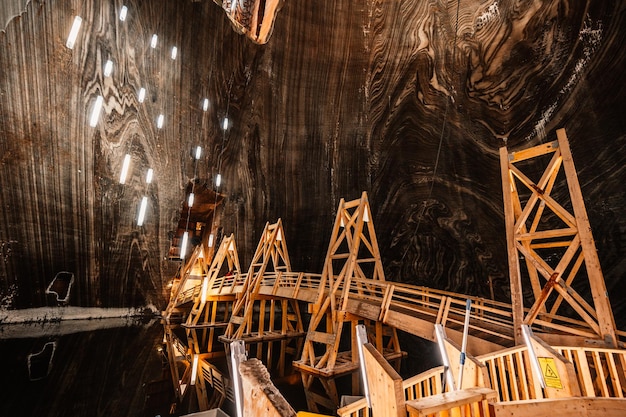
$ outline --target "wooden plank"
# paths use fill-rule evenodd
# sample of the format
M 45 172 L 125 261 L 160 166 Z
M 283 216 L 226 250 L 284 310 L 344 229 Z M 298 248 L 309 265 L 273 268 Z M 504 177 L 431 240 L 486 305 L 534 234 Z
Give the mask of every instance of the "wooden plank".
M 522 161 L 540 156 L 554 152 L 558 149 L 558 141 L 553 141 L 548 143 L 540 145 L 534 147 L 511 153 L 508 157 L 508 161 L 514 163 Z
M 596 372 L 596 376 L 595 381 L 597 386 L 599 387 L 601 396 L 606 397 L 611 397 L 606 383 L 606 376 L 604 372 L 604 367 L 600 356 L 598 351 L 592 351 L 591 353 L 593 360 L 594 368 Z
M 437 413 L 457 407 L 485 400 L 494 400 L 498 396 L 494 390 L 487 388 L 477 387 L 440 394 L 417 400 L 406 401 L 406 410 L 418 416 L 426 416 Z
M 499 388 L 500 398 L 504 401 L 511 401 L 511 397 L 510 386 L 507 381 L 504 363 L 504 356 L 498 356 L 494 362 L 495 367 L 497 371 L 497 379 L 499 382 Z
M 498 379 L 497 370 L 495 362 L 495 358 L 487 360 L 484 361 L 488 369 L 492 387 L 494 389 L 498 392 L 499 398 L 500 400 L 504 400 L 501 392 L 500 391 L 500 387 L 498 383 L 497 384 Z
M 510 171 L 510 158 L 506 147 L 501 147 L 499 151 L 500 152 L 501 174 L 503 193 L 507 249 L 512 307 L 513 319 L 513 325 L 515 333 L 515 340 L 516 344 L 523 344 L 523 339 L 521 333 L 521 327 L 524 317 L 523 294 L 522 289 L 520 267 L 518 254 L 516 249 L 515 236 L 515 215 L 513 210 L 512 185 L 513 180 Z
M 608 369 L 611 381 L 613 393 L 613 396 L 623 398 L 623 391 L 619 375 L 614 358 L 612 353 L 608 352 L 604 353 L 606 360 Z
M 588 397 L 596 397 L 594 385 L 590 371 L 589 364 L 587 360 L 587 355 L 585 351 L 581 349 L 572 349 L 572 357 L 576 363 L 579 377 L 581 378 L 583 394 Z
M 369 393 L 370 397 L 372 415 L 405 417 L 406 415 L 404 404 L 404 392 L 402 384 L 402 378 L 375 348 L 372 344 L 368 343 L 363 345 L 364 360 L 368 382 Z
M 312 342 L 321 343 L 328 345 L 333 345 L 336 339 L 335 334 L 316 331 L 307 331 L 307 340 L 311 340 Z
M 357 316 L 371 320 L 379 320 L 381 310 L 379 305 L 377 305 L 357 299 L 348 299 L 345 310 Z
M 507 373 L 507 377 L 512 396 L 512 400 L 515 401 L 520 400 L 520 382 L 514 365 L 512 356 L 508 354 L 505 358 L 506 369 Z
M 538 231 L 534 232 L 518 233 L 515 237 L 519 240 L 539 240 L 556 238 L 561 237 L 572 236 L 577 233 L 577 229 L 569 227 L 571 228 L 554 229 Z M 562 246 L 562 242 L 554 242 L 558 245 L 552 246 L 549 244 L 543 244 L 547 247 L 557 247 Z
M 519 417 L 554 416 L 560 416 L 564 415 L 580 417 L 623 417 L 626 409 L 626 399 L 610 398 L 568 398 L 548 399 L 540 401 L 528 400 L 506 403 L 502 402 L 492 404 L 493 411 L 496 416 Z
M 622 350 L 618 352 L 614 352 L 613 354 L 617 356 L 617 363 L 616 363 L 618 370 L 618 374 L 620 381 L 621 385 L 625 390 L 626 388 L 626 351 Z
M 530 394 L 528 381 L 526 373 L 526 369 L 522 353 L 520 352 L 514 352 L 512 355 L 517 368 L 519 377 L 518 382 L 520 387 L 521 399 L 524 400 L 531 399 Z

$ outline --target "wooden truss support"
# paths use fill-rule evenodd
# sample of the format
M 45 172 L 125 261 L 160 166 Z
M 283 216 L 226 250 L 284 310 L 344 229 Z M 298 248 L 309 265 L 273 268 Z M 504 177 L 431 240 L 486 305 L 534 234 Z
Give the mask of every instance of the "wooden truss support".
M 228 285 L 235 281 L 235 277 L 240 274 L 240 265 L 233 233 L 231 235 L 223 239 L 206 274 L 203 278 L 200 290 L 194 292 L 193 305 L 184 325 L 187 331 L 188 338 L 194 339 L 189 343 L 196 347 L 195 353 L 210 353 L 223 350 L 223 345 L 217 342 L 217 338 L 228 323 L 230 313 L 235 297 L 233 292 L 229 290 L 226 294 L 222 293 L 223 287 Z M 230 280 L 224 278 L 233 277 Z
M 560 311 L 566 310 L 562 315 L 575 314 L 572 321 L 564 324 L 586 339 L 594 339 L 610 347 L 617 347 L 615 323 L 573 160 L 565 130 L 559 128 L 556 141 L 511 153 L 504 146 L 500 150 L 501 169 L 513 317 L 516 343 L 522 344 L 521 325 L 537 325 L 552 321 Z M 531 180 L 531 174 L 524 173 L 522 169 L 533 169 L 549 160 L 538 182 Z M 529 281 L 533 300 L 529 310 L 524 308 L 523 283 Z M 564 197 L 569 196 L 569 201 L 556 201 Z M 562 167 L 564 172 L 564 178 L 558 176 Z M 571 285 L 578 276 L 577 287 Z M 564 180 L 567 187 L 560 187 Z M 580 288 L 588 292 L 591 298 L 584 292 Z
M 278 370 L 279 376 L 283 376 L 287 367 L 287 354 L 296 357 L 300 352 L 304 333 L 299 304 L 296 299 L 286 299 L 269 295 L 260 294 L 260 289 L 264 279 L 280 279 L 281 274 L 292 272 L 282 223 L 280 219 L 274 224 L 266 224 L 251 263 L 242 289 L 234 303 L 230 319 L 223 336 L 218 339 L 224 343 L 229 344 L 234 340 L 243 340 L 249 350 L 252 345 L 257 359 L 264 359 L 268 368 Z M 276 344 L 279 351 L 276 355 Z
M 205 233 L 200 244 L 194 250 L 187 260 L 183 262 L 177 276 L 174 281 L 172 289 L 170 293 L 170 300 L 163 315 L 168 323 L 179 305 L 191 301 L 185 298 L 187 291 L 190 287 L 189 281 L 191 277 L 203 277 L 207 275 L 209 267 L 214 255 L 214 251 L 213 242 L 209 240 L 210 235 Z
M 356 326 L 362 321 L 369 327 L 368 334 L 377 349 L 389 360 L 398 359 L 402 356 L 395 328 L 385 326 L 380 322 L 365 320 L 357 313 L 348 311 L 349 297 L 362 299 L 362 308 L 367 308 L 369 290 L 366 281 L 385 281 L 384 274 L 367 194 L 363 192 L 361 198 L 348 202 L 341 200 L 339 206 L 322 274 L 319 294 L 311 309 L 312 316 L 304 345 L 302 358 L 293 364 L 301 371 L 309 408 L 315 411 L 318 404 L 328 409 L 329 404 L 337 406 L 339 397 L 334 380 L 340 376 L 353 373 L 352 390 L 355 394 L 359 388 L 358 374 L 354 373 L 358 368 Z M 314 385 L 318 381 L 323 388 L 325 393 L 316 392 Z M 348 331 L 343 330 L 347 323 Z

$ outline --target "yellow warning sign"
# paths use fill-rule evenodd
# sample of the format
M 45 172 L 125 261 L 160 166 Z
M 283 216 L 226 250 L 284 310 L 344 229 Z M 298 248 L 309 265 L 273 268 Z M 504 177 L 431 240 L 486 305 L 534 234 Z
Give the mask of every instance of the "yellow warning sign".
M 559 376 L 554 358 L 548 357 L 539 357 L 538 359 L 543 376 L 547 387 L 559 389 L 562 389 L 563 387 Z

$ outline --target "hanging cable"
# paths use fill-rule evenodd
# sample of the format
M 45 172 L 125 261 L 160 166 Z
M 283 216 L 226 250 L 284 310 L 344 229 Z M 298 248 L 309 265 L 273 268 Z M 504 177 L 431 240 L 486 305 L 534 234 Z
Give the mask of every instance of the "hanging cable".
M 417 224 L 409 242 L 415 237 L 418 231 L 428 203 L 432 197 L 433 190 L 438 168 L 445 130 L 447 123 L 447 118 L 449 110 L 451 97 L 450 99 L 446 99 L 444 113 L 437 151 L 429 190 L 427 199 L 423 203 L 421 210 L 418 216 Z M 459 21 L 460 0 L 457 0 L 456 17 L 453 46 L 451 74 L 454 75 L 456 72 L 456 49 Z M 400 261 L 403 261 L 409 249 L 410 245 L 407 245 Z

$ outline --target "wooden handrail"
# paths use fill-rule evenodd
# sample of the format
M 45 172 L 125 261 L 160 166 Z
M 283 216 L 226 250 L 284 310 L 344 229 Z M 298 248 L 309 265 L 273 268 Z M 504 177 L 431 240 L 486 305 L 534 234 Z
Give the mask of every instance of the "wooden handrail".
M 350 283 L 349 293 L 350 297 L 373 304 L 380 308 L 380 318 L 383 324 L 389 311 L 404 311 L 414 316 L 418 314 L 425 317 L 430 317 L 433 323 L 440 323 L 447 327 L 462 325 L 465 312 L 466 299 L 472 300 L 470 329 L 490 334 L 500 339 L 504 346 L 513 344 L 513 335 L 509 334 L 513 324 L 511 306 L 506 303 L 403 283 L 361 279 L 353 279 Z M 294 298 L 306 301 L 310 299 L 311 291 L 330 291 L 328 282 L 320 289 L 321 275 L 301 272 L 280 272 L 280 278 L 276 272 L 265 274 L 261 282 L 261 293 L 274 294 L 283 298 Z M 594 334 L 587 327 L 584 321 L 542 313 L 535 323 L 536 331 L 552 330 L 574 336 L 590 337 Z M 241 292 L 247 273 L 218 277 L 209 285 L 208 296 L 235 295 Z M 173 302 L 178 305 L 188 302 L 199 296 L 201 283 L 180 293 Z M 618 332 L 619 336 L 626 341 L 626 332 Z M 344 288 L 339 288 L 338 293 L 342 292 Z
M 495 391 L 488 388 L 477 387 L 440 394 L 426 398 L 408 401 L 406 403 L 406 409 L 410 417 L 434 416 L 449 415 L 489 415 L 489 410 L 488 401 L 492 401 L 496 395 Z

